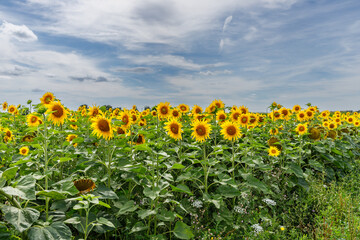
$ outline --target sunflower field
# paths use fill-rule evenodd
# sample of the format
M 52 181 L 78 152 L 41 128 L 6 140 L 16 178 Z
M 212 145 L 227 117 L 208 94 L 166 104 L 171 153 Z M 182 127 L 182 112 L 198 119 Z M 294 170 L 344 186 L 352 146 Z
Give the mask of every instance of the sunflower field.
M 0 239 L 32 239 L 36 240 L 67 239 L 281 239 L 330 239 L 323 236 L 335 236 L 335 231 L 328 231 L 330 224 L 321 218 L 322 213 L 340 217 L 334 221 L 343 221 L 340 215 L 329 213 L 321 196 L 333 183 L 344 179 L 359 166 L 360 146 L 359 139 L 360 115 L 356 112 L 339 112 L 321 111 L 309 103 L 305 108 L 298 105 L 288 108 L 273 102 L 268 108 L 268 113 L 251 113 L 246 106 L 225 106 L 221 100 L 214 100 L 205 110 L 196 105 L 191 108 L 184 103 L 174 107 L 166 101 L 140 112 L 135 105 L 132 109 L 81 106 L 75 111 L 68 109 L 51 93 L 45 93 L 35 105 L 29 100 L 27 104 L 15 106 L 4 102 L 0 114 L 0 207 L 1 211 L 0 228 Z M 360 230 L 360 220 L 353 226 Z M 359 230 L 350 236 L 359 237 Z

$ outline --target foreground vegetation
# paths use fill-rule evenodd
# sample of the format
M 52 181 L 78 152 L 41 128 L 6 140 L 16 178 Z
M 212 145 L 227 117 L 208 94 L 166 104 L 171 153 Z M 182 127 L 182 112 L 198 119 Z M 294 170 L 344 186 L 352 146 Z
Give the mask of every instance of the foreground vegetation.
M 0 197 L 1 218 L 0 223 L 0 238 L 10 239 L 252 239 L 358 239 L 360 234 L 359 191 L 359 132 L 360 120 L 357 113 L 347 113 L 320 111 L 310 104 L 305 108 L 296 105 L 289 109 L 275 103 L 269 106 L 269 114 L 252 113 L 244 106 L 227 107 L 219 100 L 213 101 L 205 110 L 195 105 L 191 110 L 185 103 L 173 108 L 169 103 L 161 103 L 154 107 L 140 112 L 134 106 L 132 110 L 110 109 L 84 106 L 75 111 L 68 110 L 50 93 L 46 93 L 39 104 L 18 106 L 2 103 L 3 111 L 0 115 L 0 156 L 1 160 Z

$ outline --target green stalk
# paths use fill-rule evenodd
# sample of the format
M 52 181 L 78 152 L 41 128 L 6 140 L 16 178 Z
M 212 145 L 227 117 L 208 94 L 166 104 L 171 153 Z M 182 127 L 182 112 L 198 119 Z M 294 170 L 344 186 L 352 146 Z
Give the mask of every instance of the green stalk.
M 48 168 L 48 155 L 47 136 L 48 138 L 47 133 L 46 116 L 44 113 L 44 143 L 43 148 L 44 152 L 45 168 L 45 191 L 49 190 L 48 189 L 48 174 L 47 176 Z M 49 202 L 49 197 L 47 197 L 45 198 L 46 206 L 46 221 L 48 220 L 48 216 Z
M 204 171 L 204 182 L 205 192 L 207 195 L 208 191 L 208 174 L 209 170 L 207 165 L 206 150 L 206 143 L 204 140 L 203 149 L 203 157 L 204 163 L 203 167 Z

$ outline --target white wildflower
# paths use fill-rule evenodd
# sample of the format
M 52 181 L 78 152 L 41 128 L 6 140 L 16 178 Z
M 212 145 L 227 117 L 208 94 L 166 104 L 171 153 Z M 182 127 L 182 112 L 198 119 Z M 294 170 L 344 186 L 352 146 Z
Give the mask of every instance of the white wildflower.
M 251 226 L 254 230 L 255 235 L 257 235 L 264 230 L 263 229 L 259 224 L 255 224 Z
M 245 211 L 245 209 L 240 207 L 241 206 L 235 206 L 234 209 L 235 212 L 238 213 L 243 214 Z
M 263 199 L 262 201 L 269 205 L 274 206 L 276 205 L 276 202 L 270 199 Z
M 195 200 L 192 204 L 193 207 L 198 208 L 202 208 L 203 204 L 204 203 L 200 200 Z

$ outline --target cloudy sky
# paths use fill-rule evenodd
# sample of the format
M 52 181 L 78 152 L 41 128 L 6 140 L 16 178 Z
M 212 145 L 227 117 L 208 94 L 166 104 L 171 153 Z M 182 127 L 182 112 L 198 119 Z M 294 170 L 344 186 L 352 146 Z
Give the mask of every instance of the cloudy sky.
M 360 110 L 360 0 L 354 0 L 142 0 L 0 0 L 0 102 L 6 101 L 10 104 L 25 104 L 29 98 L 36 104 L 44 93 L 50 91 L 68 107 L 74 109 L 84 103 L 91 105 L 109 104 L 115 107 L 150 106 L 166 101 L 174 105 L 185 103 L 191 106 L 195 104 L 205 107 L 214 99 L 222 99 L 226 105 L 247 105 L 251 111 L 264 111 L 274 100 L 288 107 L 298 104 L 304 106 L 309 102 L 323 110 Z

